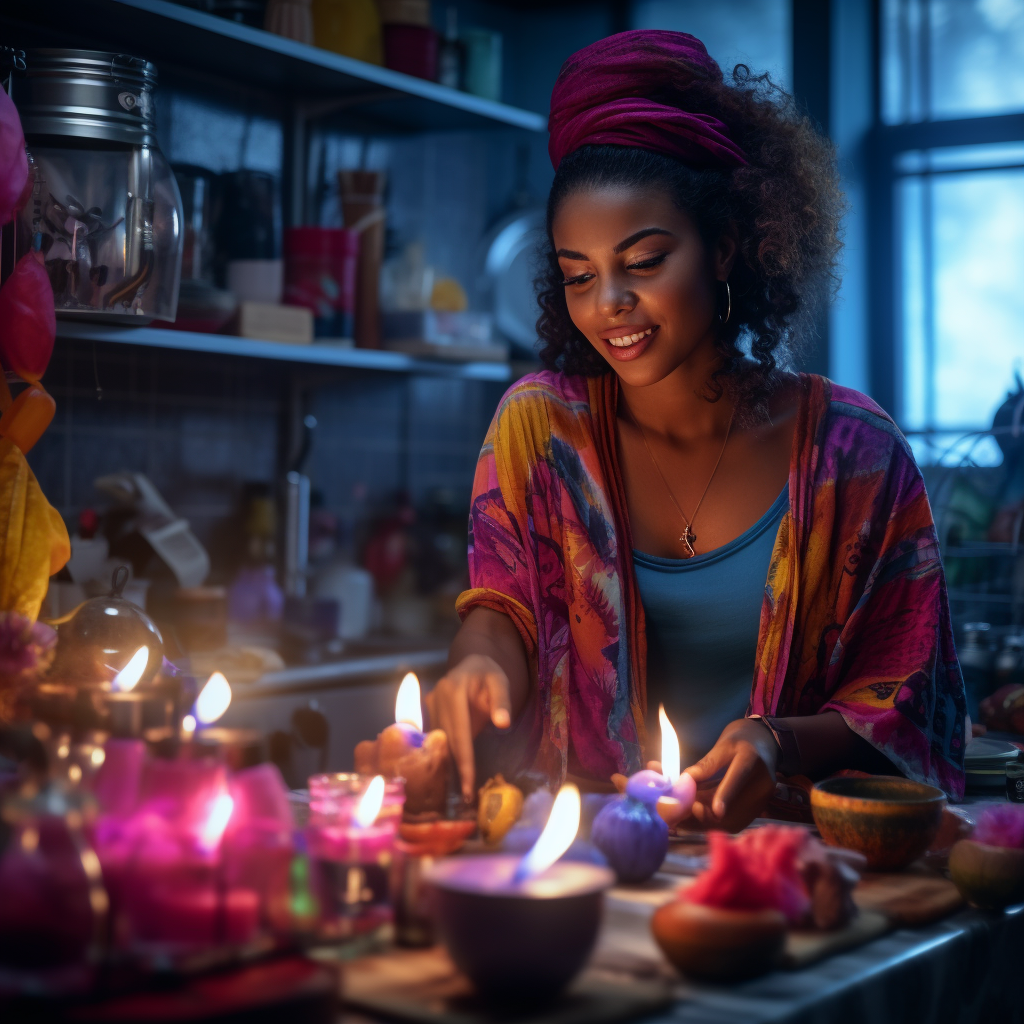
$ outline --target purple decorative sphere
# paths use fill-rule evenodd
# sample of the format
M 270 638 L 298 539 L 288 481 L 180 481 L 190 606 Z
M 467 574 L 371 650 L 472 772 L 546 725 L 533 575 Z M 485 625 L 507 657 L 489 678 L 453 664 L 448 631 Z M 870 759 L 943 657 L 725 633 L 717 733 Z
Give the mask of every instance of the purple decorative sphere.
M 606 805 L 595 818 L 591 834 L 592 842 L 601 850 L 620 882 L 641 882 L 651 877 L 661 866 L 668 851 L 668 826 L 650 806 L 629 796 L 622 796 Z

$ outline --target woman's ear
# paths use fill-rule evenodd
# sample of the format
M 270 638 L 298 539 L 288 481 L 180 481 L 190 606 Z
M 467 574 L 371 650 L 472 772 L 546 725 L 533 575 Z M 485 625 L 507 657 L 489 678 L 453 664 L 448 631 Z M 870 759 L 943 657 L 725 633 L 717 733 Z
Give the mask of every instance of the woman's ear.
M 716 243 L 713 254 L 713 262 L 716 279 L 720 281 L 726 281 L 730 274 L 738 252 L 738 231 L 735 222 L 730 222 L 721 232 Z

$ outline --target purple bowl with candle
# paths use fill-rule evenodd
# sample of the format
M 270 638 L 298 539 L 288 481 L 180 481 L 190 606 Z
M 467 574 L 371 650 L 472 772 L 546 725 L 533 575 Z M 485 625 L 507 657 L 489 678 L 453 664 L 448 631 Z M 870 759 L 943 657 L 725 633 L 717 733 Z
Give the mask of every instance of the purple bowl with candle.
M 514 876 L 522 858 L 506 855 L 452 857 L 436 864 L 427 878 L 434 891 L 438 932 L 458 968 L 467 975 L 481 994 L 517 1002 L 532 1002 L 557 994 L 581 970 L 594 948 L 602 917 L 604 891 L 614 883 L 614 874 L 607 868 L 591 864 L 560 861 L 533 878 L 516 881 Z

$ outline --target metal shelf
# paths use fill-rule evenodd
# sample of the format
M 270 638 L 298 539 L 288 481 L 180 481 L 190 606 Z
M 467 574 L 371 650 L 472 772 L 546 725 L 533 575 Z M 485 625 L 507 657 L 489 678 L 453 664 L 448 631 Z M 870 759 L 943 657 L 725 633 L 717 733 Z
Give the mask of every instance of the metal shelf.
M 24 45 L 17 32 L 22 25 L 30 35 L 61 35 L 69 45 L 107 49 L 119 47 L 162 64 L 186 68 L 316 105 L 321 100 L 319 112 L 342 113 L 367 133 L 378 134 L 512 127 L 540 132 L 546 130 L 546 117 L 287 39 L 268 32 L 162 0 L 31 0 L 15 0 L 5 5 L 0 24 L 8 22 L 7 45 Z
M 299 345 L 228 336 L 146 327 L 135 328 L 85 324 L 57 320 L 57 339 L 93 341 L 273 360 L 303 364 L 350 368 L 359 370 L 431 375 L 468 379 L 503 382 L 511 379 L 508 363 L 482 361 L 462 363 L 416 358 L 392 351 L 349 348 L 326 343 Z

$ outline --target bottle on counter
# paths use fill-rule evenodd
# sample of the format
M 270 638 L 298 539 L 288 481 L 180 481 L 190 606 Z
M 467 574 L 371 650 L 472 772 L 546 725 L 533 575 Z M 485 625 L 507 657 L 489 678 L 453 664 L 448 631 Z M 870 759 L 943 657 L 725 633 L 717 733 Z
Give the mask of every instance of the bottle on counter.
M 1005 637 L 1002 648 L 995 659 L 994 669 L 995 685 L 996 689 L 1006 685 L 1024 685 L 1024 633 L 1011 633 Z
M 464 47 L 458 37 L 457 8 L 449 6 L 446 13 L 446 30 L 440 45 L 438 55 L 438 83 L 454 89 L 463 89 Z

